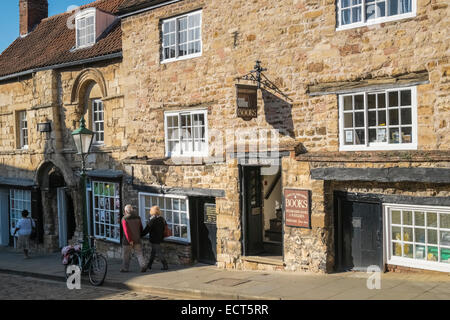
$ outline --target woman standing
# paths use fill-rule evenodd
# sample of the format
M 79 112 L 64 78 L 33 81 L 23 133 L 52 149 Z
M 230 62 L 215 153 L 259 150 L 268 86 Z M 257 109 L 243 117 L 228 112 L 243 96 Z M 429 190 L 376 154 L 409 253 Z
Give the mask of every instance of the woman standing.
M 166 260 L 164 257 L 161 246 L 161 242 L 163 242 L 165 225 L 166 223 L 164 219 L 161 215 L 160 208 L 157 206 L 153 206 L 150 211 L 151 218 L 147 225 L 143 231 L 142 236 L 144 236 L 148 233 L 150 233 L 150 241 L 152 248 L 150 259 L 147 268 L 151 269 L 155 256 L 158 256 L 164 267 L 160 270 L 168 270 L 168 265 Z
M 18 222 L 14 231 L 13 235 L 14 237 L 17 231 L 19 236 L 17 245 L 18 249 L 22 249 L 24 253 L 24 259 L 29 259 L 30 237 L 33 228 L 35 228 L 35 223 L 33 219 L 28 217 L 29 213 L 27 210 L 22 210 L 22 218 Z

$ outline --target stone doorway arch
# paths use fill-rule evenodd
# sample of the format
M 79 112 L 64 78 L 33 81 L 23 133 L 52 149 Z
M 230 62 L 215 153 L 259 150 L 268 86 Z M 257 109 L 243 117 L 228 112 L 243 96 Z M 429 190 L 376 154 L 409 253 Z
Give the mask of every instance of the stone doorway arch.
M 76 235 L 77 226 L 81 224 L 77 216 L 77 203 L 79 199 L 77 187 L 74 183 L 74 179 L 57 166 L 51 161 L 46 161 L 41 165 L 37 171 L 36 178 L 41 195 L 42 213 L 43 229 L 44 251 L 51 252 L 59 251 L 61 247 L 65 246 Z

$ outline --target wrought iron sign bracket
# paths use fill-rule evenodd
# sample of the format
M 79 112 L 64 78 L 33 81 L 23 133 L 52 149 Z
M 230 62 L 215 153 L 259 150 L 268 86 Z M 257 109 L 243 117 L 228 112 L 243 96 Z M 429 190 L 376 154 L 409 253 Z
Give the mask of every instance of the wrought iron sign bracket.
M 262 73 L 268 69 L 261 66 L 261 61 L 257 60 L 253 70 L 246 74 L 240 77 L 235 78 L 238 82 L 241 80 L 245 80 L 249 81 L 256 82 L 257 88 L 257 89 L 261 89 L 261 87 L 264 87 L 268 89 L 272 90 L 281 95 L 288 100 L 293 101 L 285 94 L 271 81 Z

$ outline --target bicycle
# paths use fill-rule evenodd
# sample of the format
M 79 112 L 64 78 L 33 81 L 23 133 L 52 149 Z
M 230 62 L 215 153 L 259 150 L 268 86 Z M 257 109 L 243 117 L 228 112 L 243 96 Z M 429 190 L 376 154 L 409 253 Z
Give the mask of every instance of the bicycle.
M 93 246 L 91 246 L 84 251 L 83 250 L 79 251 L 74 250 L 68 253 L 70 254 L 68 264 L 65 265 L 65 271 L 66 281 L 71 274 L 68 274 L 67 270 L 69 266 L 74 265 L 78 266 L 83 275 L 84 274 L 88 273 L 90 283 L 94 286 L 98 286 L 102 285 L 106 277 L 107 269 L 107 260 L 103 255 L 96 252 L 96 240 L 94 237 L 90 237 L 93 241 Z M 78 241 L 81 243 L 84 241 Z

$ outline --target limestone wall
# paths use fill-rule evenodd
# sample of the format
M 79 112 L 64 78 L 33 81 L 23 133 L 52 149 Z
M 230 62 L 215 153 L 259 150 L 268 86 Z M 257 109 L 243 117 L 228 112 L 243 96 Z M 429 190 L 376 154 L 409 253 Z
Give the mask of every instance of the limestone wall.
M 289 136 L 304 144 L 307 151 L 338 151 L 338 109 L 336 95 L 312 97 L 306 93 L 310 85 L 326 82 L 384 78 L 425 70 L 428 74 L 430 83 L 418 87 L 418 148 L 422 150 L 448 150 L 449 142 L 448 77 L 450 65 L 448 59 L 449 42 L 445 30 L 449 29 L 448 4 L 443 1 L 418 0 L 417 17 L 370 26 L 336 32 L 335 1 L 302 1 L 298 0 L 262 1 L 229 0 L 225 1 L 185 1 L 127 18 L 122 25 L 123 31 L 125 94 L 128 120 L 137 125 L 126 134 L 137 154 L 151 153 L 157 156 L 164 156 L 163 110 L 191 108 L 210 102 L 210 114 L 208 118 L 210 128 L 225 130 L 229 128 L 267 128 L 284 129 Z M 169 63 L 160 63 L 160 20 L 197 9 L 202 8 L 203 53 L 201 57 Z M 247 122 L 235 117 L 235 78 L 251 71 L 257 58 L 268 69 L 265 73 L 288 98 L 270 91 L 260 94 L 258 118 Z M 266 97 L 273 94 L 278 98 L 278 105 Z

